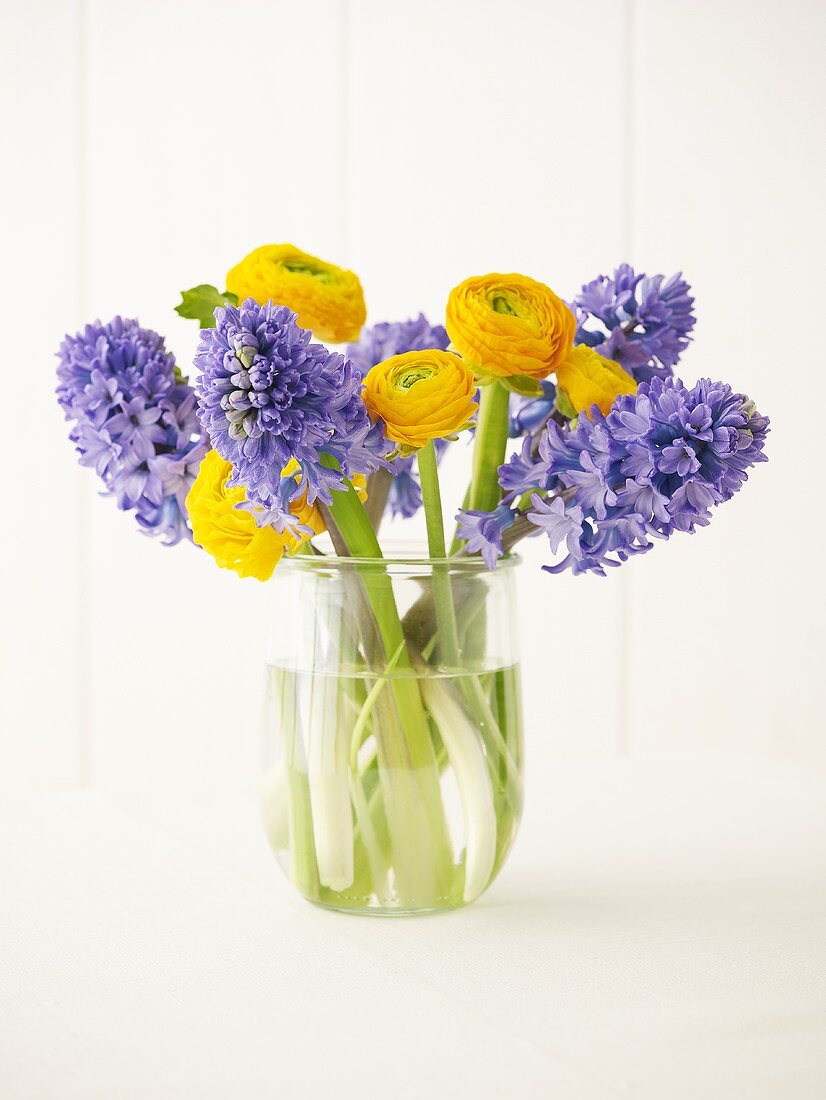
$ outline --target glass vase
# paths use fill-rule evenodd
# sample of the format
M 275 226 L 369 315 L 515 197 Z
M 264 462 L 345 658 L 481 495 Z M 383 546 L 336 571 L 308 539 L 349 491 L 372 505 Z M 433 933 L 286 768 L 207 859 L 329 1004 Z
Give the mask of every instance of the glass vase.
M 513 842 L 522 806 L 522 745 L 520 688 L 515 637 L 515 558 L 504 559 L 492 573 L 476 558 L 429 560 L 410 555 L 376 560 L 305 554 L 281 561 L 272 580 L 260 807 L 270 843 L 293 885 L 311 902 L 339 910 L 374 914 L 416 914 L 457 908 L 475 900 L 495 878 Z

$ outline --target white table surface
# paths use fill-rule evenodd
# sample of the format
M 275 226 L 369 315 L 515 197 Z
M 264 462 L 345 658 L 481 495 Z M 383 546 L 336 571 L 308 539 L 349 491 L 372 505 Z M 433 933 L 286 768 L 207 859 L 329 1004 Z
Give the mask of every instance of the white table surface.
M 259 828 L 252 792 L 78 792 L 4 803 L 0 825 L 0 1098 L 187 1100 L 316 1097 L 643 1097 L 661 1100 L 773 1097 L 800 1100 L 826 1097 L 826 776 L 771 762 L 669 758 L 644 764 L 559 760 L 547 791 L 533 775 L 524 826 L 509 864 L 487 896 L 467 910 L 436 917 L 388 920 L 348 917 L 316 909 L 295 896 L 274 863 Z

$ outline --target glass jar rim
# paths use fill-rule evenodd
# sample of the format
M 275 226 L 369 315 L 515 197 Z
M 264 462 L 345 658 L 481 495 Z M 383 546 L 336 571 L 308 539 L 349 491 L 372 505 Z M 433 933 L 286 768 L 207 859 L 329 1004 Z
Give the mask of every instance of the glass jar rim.
M 422 544 L 401 542 L 397 540 L 389 540 L 383 548 L 383 557 L 353 556 L 343 556 L 333 553 L 301 553 L 283 557 L 275 572 L 284 567 L 303 569 L 332 569 L 349 566 L 358 567 L 369 566 L 403 568 L 414 570 L 438 566 L 446 566 L 453 570 L 471 573 L 491 573 L 503 568 L 509 569 L 521 562 L 519 554 L 509 553 L 499 558 L 494 571 L 489 570 L 481 557 L 477 556 L 458 555 L 441 558 L 431 558 Z

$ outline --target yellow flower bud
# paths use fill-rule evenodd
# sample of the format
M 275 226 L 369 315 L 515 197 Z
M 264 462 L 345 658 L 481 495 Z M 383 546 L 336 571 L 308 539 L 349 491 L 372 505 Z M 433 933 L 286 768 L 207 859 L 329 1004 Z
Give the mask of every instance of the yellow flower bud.
M 434 349 L 408 352 L 394 356 L 372 368 L 366 375 L 362 397 L 372 419 L 380 418 L 384 421 L 386 436 L 398 444 L 400 452 L 408 454 L 424 446 L 429 440 L 449 436 L 466 427 L 478 408 L 474 399 L 476 387 L 472 371 L 456 354 Z
M 589 411 L 595 404 L 605 416 L 618 395 L 635 393 L 637 386 L 635 380 L 615 361 L 605 358 L 586 345 L 576 346 L 556 371 L 558 384 L 564 390 L 576 412 Z
M 250 297 L 262 305 L 271 300 L 276 304 L 288 306 L 298 315 L 298 324 L 311 330 L 317 339 L 334 343 L 357 340 L 367 315 L 362 288 L 358 278 L 353 272 L 338 267 L 306 253 L 291 244 L 260 246 L 230 270 L 227 276 L 227 288 L 241 302 Z
M 213 557 L 220 567 L 234 570 L 240 577 L 253 577 L 264 582 L 271 576 L 284 551 L 284 541 L 272 527 L 257 527 L 253 515 L 248 511 L 236 509 L 235 505 L 246 499 L 243 487 L 227 488 L 226 483 L 232 472 L 232 465 L 211 449 L 204 458 L 186 500 L 186 505 L 193 531 L 193 540 Z
M 519 274 L 490 274 L 467 279 L 451 292 L 447 305 L 446 328 L 453 344 L 460 353 L 478 372 L 502 378 L 523 376 L 536 380 L 544 378 L 564 360 L 573 345 L 576 323 L 571 309 L 546 285 Z

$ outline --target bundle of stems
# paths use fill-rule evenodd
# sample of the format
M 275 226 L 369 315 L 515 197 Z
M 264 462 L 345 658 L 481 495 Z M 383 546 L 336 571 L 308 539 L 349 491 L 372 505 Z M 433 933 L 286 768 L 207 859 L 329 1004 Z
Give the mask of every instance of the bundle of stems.
M 517 741 L 507 726 L 517 693 L 503 670 L 475 669 L 473 658 L 485 629 L 485 601 L 459 584 L 446 545 L 437 459 L 432 440 L 417 452 L 432 579 L 415 605 L 402 619 L 377 536 L 386 495 L 387 478 L 374 474 L 365 507 L 349 482 L 323 514 L 337 554 L 351 560 L 344 568 L 346 608 L 338 626 L 336 663 L 368 670 L 365 677 L 329 679 L 312 690 L 304 705 L 295 703 L 299 691 L 282 669 L 276 689 L 283 700 L 280 721 L 285 732 L 289 844 L 295 883 L 318 901 L 374 898 L 381 904 L 416 909 L 472 900 L 489 884 L 511 839 L 521 804 Z M 503 460 L 507 434 L 508 392 L 496 381 L 484 388 L 474 445 L 473 476 L 466 497 L 472 507 L 495 508 L 499 492 L 497 469 Z M 445 781 L 448 774 L 458 791 L 463 827 L 459 842 L 452 835 L 445 804 Z

